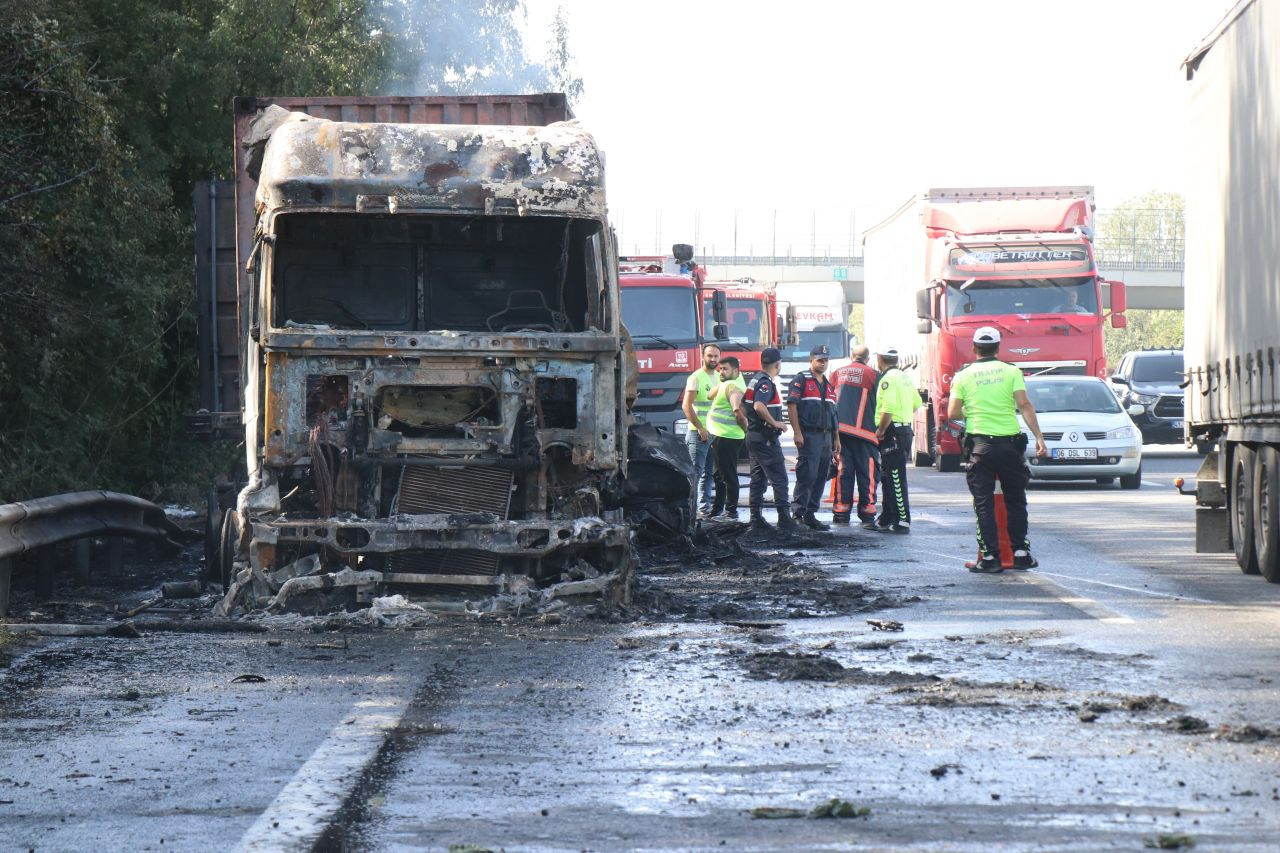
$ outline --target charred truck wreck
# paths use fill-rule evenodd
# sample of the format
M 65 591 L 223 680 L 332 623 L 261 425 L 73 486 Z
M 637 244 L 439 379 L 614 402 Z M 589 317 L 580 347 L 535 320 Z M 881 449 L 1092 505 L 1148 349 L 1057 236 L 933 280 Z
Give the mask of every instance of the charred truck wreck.
M 629 596 L 635 549 L 623 512 L 628 422 L 624 389 L 633 370 L 620 321 L 616 252 L 606 213 L 602 160 L 593 138 L 572 121 L 533 126 L 334 121 L 271 105 L 257 109 L 241 141 L 245 175 L 238 174 L 237 192 L 257 179 L 249 290 L 241 305 L 243 407 L 248 483 L 224 518 L 218 561 L 227 591 L 221 611 L 280 603 L 283 584 L 315 589 L 350 584 L 366 600 L 386 585 L 425 584 L 515 592 L 550 583 L 592 581 L 620 601 Z

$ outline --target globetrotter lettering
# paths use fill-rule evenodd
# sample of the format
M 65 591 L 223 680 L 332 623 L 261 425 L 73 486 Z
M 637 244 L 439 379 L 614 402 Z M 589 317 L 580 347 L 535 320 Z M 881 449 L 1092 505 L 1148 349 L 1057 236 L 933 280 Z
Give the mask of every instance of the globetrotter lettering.
M 959 252 L 953 257 L 952 264 L 957 267 L 993 265 L 1003 263 L 1083 262 L 1088 260 L 1087 251 L 1083 248 L 1070 248 L 1048 249 L 1036 249 L 998 250 L 971 252 Z

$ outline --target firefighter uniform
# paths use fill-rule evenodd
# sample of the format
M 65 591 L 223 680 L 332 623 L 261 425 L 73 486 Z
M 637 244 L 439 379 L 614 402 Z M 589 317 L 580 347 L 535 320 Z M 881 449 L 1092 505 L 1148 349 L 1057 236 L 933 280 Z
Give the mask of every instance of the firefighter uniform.
M 746 441 L 750 464 L 749 503 L 752 519 L 761 517 L 766 487 L 771 486 L 780 522 L 785 523 L 789 517 L 788 480 L 784 456 L 779 438 L 781 433 L 762 418 L 753 405 L 757 401 L 762 402 L 776 422 L 782 420 L 782 398 L 774 378 L 762 371 L 756 374 L 746 388 L 742 402 L 748 423 Z M 769 364 L 768 358 L 781 359 L 777 350 L 765 349 L 762 355 L 762 363 Z
M 869 364 L 857 361 L 836 370 L 831 377 L 836 388 L 839 450 L 839 481 L 837 498 L 834 507 L 834 520 L 841 523 L 849 521 L 856 505 L 857 516 L 864 526 L 875 523 L 876 502 L 880 456 L 875 417 L 876 405 L 877 373 Z
M 796 405 L 798 422 L 805 444 L 797 450 L 796 479 L 792 503 L 793 514 L 799 518 L 810 520 L 819 507 L 824 487 L 828 479 L 832 453 L 832 435 L 836 428 L 836 389 L 826 376 L 817 377 L 810 369 L 798 373 L 789 383 L 787 403 Z M 814 347 L 810 357 L 827 358 L 827 346 Z
M 879 378 L 875 406 L 876 423 L 887 412 L 892 421 L 884 432 L 880 442 L 881 472 L 883 494 L 881 511 L 876 523 L 878 529 L 901 533 L 909 532 L 911 519 L 907 480 L 907 459 L 912 447 L 913 437 L 912 421 L 914 412 L 924 403 L 910 377 L 894 364 L 886 368 Z M 894 362 L 897 357 L 896 351 L 890 350 Z
M 993 357 L 980 359 L 956 374 L 951 387 L 952 399 L 962 402 L 965 420 L 966 446 L 971 460 L 966 476 L 977 516 L 979 548 L 987 563 L 994 562 L 994 570 L 998 572 L 998 531 L 994 493 L 997 478 L 1004 497 L 1010 541 L 1015 553 L 1015 567 L 1026 568 L 1035 565 L 1029 554 L 1026 489 L 1031 477 L 1025 461 L 1027 438 L 1018 420 L 1015 393 L 1026 389 L 1022 372 L 1018 368 Z M 975 343 L 999 343 L 999 333 L 994 329 L 984 328 L 975 333 Z

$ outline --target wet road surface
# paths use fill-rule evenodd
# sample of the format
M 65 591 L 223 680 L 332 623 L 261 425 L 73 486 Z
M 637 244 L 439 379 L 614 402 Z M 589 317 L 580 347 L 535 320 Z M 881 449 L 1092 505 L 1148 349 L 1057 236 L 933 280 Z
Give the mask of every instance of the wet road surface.
M 277 624 L 270 633 L 227 636 L 152 634 L 141 640 L 48 640 L 19 653 L 0 682 L 0 816 L 14 848 L 265 849 L 447 850 L 453 844 L 506 850 L 1135 849 L 1192 837 L 1200 849 L 1271 850 L 1280 827 L 1279 588 L 1240 573 L 1228 556 L 1192 554 L 1193 501 L 1173 492 L 1172 477 L 1194 475 L 1199 457 L 1173 448 L 1149 448 L 1141 490 L 1071 484 L 1035 485 L 1031 494 L 1031 537 L 1041 570 L 982 577 L 962 570 L 974 550 L 972 515 L 962 475 L 911 470 L 914 533 L 903 538 L 848 527 L 781 546 L 730 535 L 711 559 L 651 554 L 630 622 L 571 617 L 476 623 L 444 618 L 422 630 L 335 633 Z M 833 797 L 869 813 L 846 819 L 755 819 L 753 808 L 809 810 Z M 867 620 L 902 623 L 901 631 L 880 631 Z

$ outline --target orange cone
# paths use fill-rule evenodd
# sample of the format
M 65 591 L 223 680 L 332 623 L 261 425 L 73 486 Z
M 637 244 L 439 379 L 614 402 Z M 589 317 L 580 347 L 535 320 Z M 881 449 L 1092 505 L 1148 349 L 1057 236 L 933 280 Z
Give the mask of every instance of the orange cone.
M 997 551 L 1002 568 L 1007 569 L 1013 568 L 1013 549 L 1007 528 L 1007 512 L 1002 487 L 998 476 L 995 481 L 994 497 L 998 536 Z M 976 560 L 981 560 L 982 556 L 980 548 Z M 966 568 L 972 568 L 975 563 L 966 563 Z

